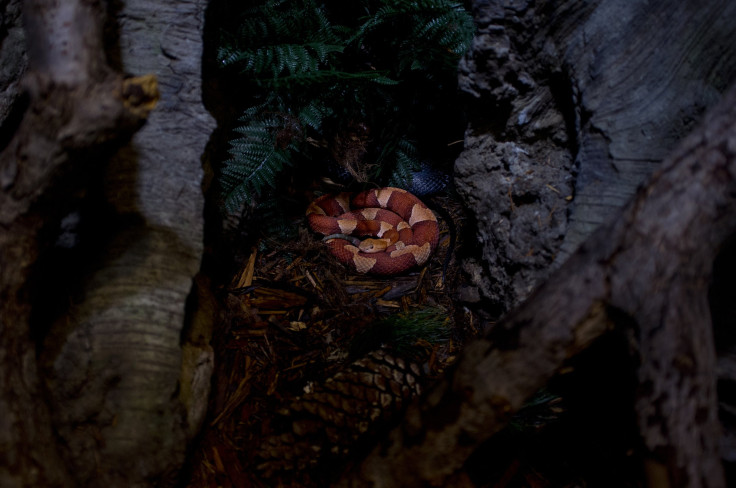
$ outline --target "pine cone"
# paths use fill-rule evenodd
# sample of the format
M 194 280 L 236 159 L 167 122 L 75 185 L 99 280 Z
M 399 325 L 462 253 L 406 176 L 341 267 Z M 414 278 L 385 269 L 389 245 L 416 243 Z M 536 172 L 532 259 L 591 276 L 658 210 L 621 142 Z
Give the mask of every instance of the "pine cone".
M 312 386 L 311 390 L 290 402 L 289 406 L 280 412 L 286 421 L 284 432 L 273 435 L 265 439 L 257 455 L 262 461 L 258 466 L 267 477 L 289 470 L 314 468 L 326 459 L 332 460 L 345 458 L 356 444 L 378 434 L 387 423 L 398 416 L 413 398 L 421 392 L 422 373 L 419 366 L 394 356 L 382 349 L 371 353 L 353 363 L 345 370 L 328 379 L 323 383 Z

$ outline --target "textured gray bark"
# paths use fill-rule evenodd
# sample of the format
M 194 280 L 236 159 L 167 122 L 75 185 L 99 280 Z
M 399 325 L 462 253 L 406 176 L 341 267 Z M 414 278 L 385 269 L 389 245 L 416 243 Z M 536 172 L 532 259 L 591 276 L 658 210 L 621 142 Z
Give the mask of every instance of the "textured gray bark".
M 71 449 L 67 457 L 80 484 L 84 486 L 166 486 L 174 483 L 189 441 L 204 412 L 212 358 L 207 345 L 187 350 L 183 366 L 190 378 L 179 384 L 182 365 L 181 333 L 185 323 L 185 304 L 200 265 L 203 248 L 202 154 L 214 124 L 201 102 L 201 54 L 205 0 L 171 2 L 142 0 L 129 0 L 111 6 L 109 25 L 116 25 L 119 46 L 109 46 L 111 59 L 123 72 L 156 74 L 161 95 L 157 108 L 152 112 L 146 125 L 111 159 L 104 178 L 102 199 L 97 204 L 107 206 L 108 212 L 94 224 L 103 231 L 106 224 L 111 227 L 105 247 L 94 258 L 98 264 L 84 276 L 80 298 L 50 334 L 44 358 L 50 372 L 49 389 L 52 395 L 58 432 Z M 196 393 L 191 391 L 192 377 L 197 377 Z
M 176 3 L 140 1 L 102 3 L 94 0 L 27 0 L 24 6 L 25 35 L 21 35 L 17 2 L 3 2 L 0 111 L 4 131 L 0 159 L 0 409 L 0 486 L 166 486 L 175 482 L 188 442 L 196 432 L 205 412 L 212 360 L 207 327 L 213 315 L 204 283 L 190 296 L 202 255 L 203 208 L 201 156 L 214 123 L 202 107 L 200 92 L 203 17 L 206 0 Z M 22 86 L 28 90 L 29 106 L 19 102 L 18 82 L 26 67 L 22 38 L 27 39 L 29 66 Z M 103 5 L 108 15 L 103 46 Z M 123 77 L 107 64 L 128 74 L 153 76 Z M 131 142 L 129 138 L 147 118 L 147 123 Z
M 478 221 L 478 234 L 483 244 L 487 281 L 480 286 L 503 310 L 511 307 L 530 293 L 555 266 L 559 266 L 593 230 L 618 210 L 679 139 L 689 132 L 701 115 L 736 77 L 736 23 L 736 3 L 726 0 L 670 2 L 661 0 L 577 1 L 542 2 L 497 0 L 472 2 L 479 32 L 461 67 L 460 89 L 472 100 L 465 149 L 456 165 L 458 188 Z
M 73 486 L 70 473 L 60 456 L 39 376 L 36 346 L 32 340 L 33 315 L 46 303 L 33 303 L 39 292 L 38 284 L 46 278 L 37 265 L 49 239 L 49 230 L 73 196 L 83 188 L 94 161 L 137 129 L 148 113 L 155 88 L 142 86 L 143 79 L 124 80 L 105 65 L 103 52 L 101 12 L 97 2 L 71 1 L 62 3 L 28 0 L 24 6 L 29 62 L 23 85 L 28 91 L 28 108 L 23 112 L 15 102 L 11 111 L 21 111 L 4 119 L 4 128 L 13 132 L 0 153 L 0 304 L 0 415 L 0 484 L 7 487 L 54 486 Z M 71 49 L 53 49 L 55 56 L 48 57 L 49 45 L 66 46 Z M 22 50 L 15 53 L 15 60 L 23 58 Z M 83 47 L 84 53 L 75 52 L 71 47 Z
M 21 10 L 21 0 L 7 0 L 0 3 L 0 127 L 4 127 L 6 131 L 12 129 L 5 124 L 18 98 L 20 91 L 18 85 L 21 78 L 26 69 L 27 61 L 25 50 L 25 34 L 20 20 Z

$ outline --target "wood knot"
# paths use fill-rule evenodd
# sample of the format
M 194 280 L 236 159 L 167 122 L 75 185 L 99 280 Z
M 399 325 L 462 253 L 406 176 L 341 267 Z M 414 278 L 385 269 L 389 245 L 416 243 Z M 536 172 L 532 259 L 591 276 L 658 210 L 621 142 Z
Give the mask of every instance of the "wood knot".
M 147 74 L 140 76 L 127 78 L 123 80 L 122 94 L 124 106 L 128 110 L 134 115 L 140 118 L 147 118 L 149 113 L 156 107 L 160 94 L 156 76 L 152 74 Z

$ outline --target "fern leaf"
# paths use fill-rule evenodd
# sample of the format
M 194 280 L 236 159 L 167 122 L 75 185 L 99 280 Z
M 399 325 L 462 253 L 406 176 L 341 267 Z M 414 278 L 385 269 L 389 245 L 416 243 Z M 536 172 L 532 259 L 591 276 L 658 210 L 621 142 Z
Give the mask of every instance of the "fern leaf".
M 279 131 L 285 130 L 286 118 L 275 115 L 264 116 L 265 110 L 277 101 L 272 96 L 264 103 L 247 111 L 250 116 L 235 131 L 242 136 L 231 140 L 230 159 L 224 162 L 219 176 L 226 208 L 233 212 L 255 195 L 259 195 L 268 187 L 275 188 L 278 175 L 282 172 L 283 168 L 291 164 L 291 154 L 296 148 L 295 142 L 291 140 L 282 146 L 277 140 Z
M 418 23 L 414 32 L 414 37 L 426 39 L 440 47 L 457 55 L 461 55 L 466 51 L 470 44 L 474 30 L 472 21 L 465 11 L 463 11 L 459 5 L 454 5 L 452 10 L 442 12 L 437 15 L 431 15 L 423 22 Z
M 321 130 L 323 121 L 333 113 L 333 109 L 326 105 L 320 100 L 313 100 L 299 111 L 298 119 L 302 125 L 310 127 L 318 132 Z
M 221 175 L 220 180 L 220 184 L 228 189 L 224 190 L 223 189 L 224 199 L 223 203 L 226 210 L 233 213 L 237 212 L 241 208 L 244 203 L 249 202 L 252 198 L 252 194 L 246 183 L 241 180 L 231 178 L 226 175 Z
M 276 78 L 284 74 L 308 73 L 318 70 L 329 61 L 330 55 L 343 52 L 344 41 L 339 34 L 339 30 L 333 27 L 322 8 L 318 8 L 313 0 L 302 0 L 296 2 L 270 1 L 261 6 L 248 10 L 249 15 L 240 28 L 237 42 L 227 42 L 218 52 L 218 59 L 225 66 L 236 64 L 240 65 L 243 73 L 259 78 L 267 77 Z
M 248 54 L 231 46 L 224 46 L 219 48 L 217 54 L 217 58 L 220 64 L 224 66 L 228 66 L 239 63 L 245 60 L 247 60 Z
M 418 156 L 419 151 L 413 143 L 405 139 L 400 139 L 394 154 L 394 162 L 389 180 L 389 186 L 408 187 L 412 179 L 412 173 L 419 170 L 421 166 Z
M 322 63 L 327 62 L 330 55 L 334 53 L 342 53 L 344 50 L 344 46 L 337 44 L 330 44 L 323 42 L 313 42 L 306 45 L 309 49 L 313 51 L 315 56 Z
M 260 115 L 268 111 L 275 112 L 283 111 L 283 100 L 273 92 L 270 92 L 260 104 L 257 104 L 247 108 L 243 111 L 243 115 L 238 120 L 246 124 L 253 119 L 258 119 L 263 117 Z
M 384 0 L 384 5 L 365 21 L 352 38 L 350 42 L 361 42 L 369 33 L 392 25 L 400 19 L 411 24 L 410 36 L 402 41 L 405 48 L 405 56 L 415 52 L 415 46 L 424 46 L 423 50 L 437 55 L 445 51 L 450 52 L 455 56 L 461 55 L 469 48 L 474 32 L 474 25 L 471 17 L 464 9 L 460 3 L 444 0 Z
M 342 84 L 343 91 L 349 86 L 348 83 L 353 82 L 359 83 L 366 82 L 370 82 L 383 85 L 396 85 L 400 82 L 387 76 L 387 72 L 370 70 L 355 72 L 343 71 L 332 69 L 321 69 L 310 72 L 298 72 L 293 74 L 285 75 L 279 77 L 271 80 L 271 87 L 275 89 L 297 85 L 325 86 L 329 87 L 338 82 Z
M 240 70 L 246 83 L 245 91 L 261 99 L 260 103 L 244 111 L 230 146 L 230 158 L 221 168 L 221 184 L 227 208 L 233 209 L 275 185 L 279 175 L 300 150 L 309 150 L 309 145 L 303 143 L 306 129 L 322 140 L 332 137 L 324 132 L 343 121 L 359 119 L 374 127 L 382 127 L 375 143 L 381 152 L 375 167 L 396 186 L 405 186 L 420 167 L 417 148 L 408 139 L 422 124 L 415 125 L 406 114 L 430 114 L 435 98 L 424 93 L 426 87 L 436 88 L 440 76 L 452 77 L 459 57 L 470 45 L 474 29 L 472 19 L 457 0 L 373 0 L 361 2 L 367 16 L 350 25 L 332 25 L 333 19 L 347 17 L 315 0 L 263 0 L 249 10 L 236 35 L 224 41 L 217 54 L 220 64 Z M 398 90 L 394 86 L 411 79 L 413 94 Z
M 388 86 L 401 84 L 399 81 L 377 73 L 374 77 L 370 77 L 370 81 L 377 84 L 382 85 L 386 85 Z

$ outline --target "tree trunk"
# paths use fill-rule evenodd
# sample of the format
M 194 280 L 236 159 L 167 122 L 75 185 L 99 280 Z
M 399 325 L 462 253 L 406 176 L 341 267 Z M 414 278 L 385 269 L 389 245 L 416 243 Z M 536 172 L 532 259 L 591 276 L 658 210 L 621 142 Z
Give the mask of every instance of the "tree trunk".
M 481 340 L 466 347 L 453 373 L 410 410 L 401 426 L 392 432 L 386 444 L 375 449 L 352 475 L 343 480 L 343 486 L 442 486 L 448 476 L 459 470 L 476 446 L 497 431 L 524 401 L 565 365 L 566 361 L 614 326 L 628 330 L 634 339 L 639 388 L 636 404 L 639 430 L 648 455 L 646 465 L 650 486 L 725 487 L 719 451 L 720 427 L 717 416 L 715 353 L 708 301 L 708 289 L 714 260 L 723 243 L 736 232 L 736 91 L 735 85 L 695 132 L 686 138 L 613 222 L 597 230 L 560 269 L 522 305 L 516 308 Z
M 32 68 L 26 81 L 31 93 L 31 104 L 14 138 L 0 156 L 0 172 L 2 179 L 0 198 L 0 267 L 2 274 L 0 285 L 0 362 L 3 366 L 0 378 L 0 411 L 4 412 L 0 429 L 0 450 L 4 453 L 0 476 L 3 486 L 71 486 L 70 475 L 56 451 L 49 413 L 43 399 L 33 344 L 30 335 L 32 289 L 29 283 L 40 248 L 40 233 L 47 218 L 57 216 L 50 200 L 59 193 L 59 184 L 71 182 L 80 173 L 74 173 L 69 153 L 78 152 L 88 155 L 114 140 L 111 130 L 124 129 L 118 133 L 124 136 L 146 112 L 134 114 L 139 105 L 130 103 L 124 94 L 123 80 L 107 69 L 102 60 L 100 13 L 94 5 L 73 2 L 63 7 L 53 8 L 40 2 L 28 2 L 25 9 Z M 83 45 L 88 55 L 77 56 L 72 50 Z M 90 94 L 98 97 L 92 104 Z M 59 48 L 62 44 L 69 48 L 65 50 Z
M 736 1 L 722 0 L 669 2 L 665 0 L 569 0 L 550 2 L 492 0 L 472 2 L 478 30 L 471 49 L 461 64 L 460 88 L 469 99 L 469 121 L 464 150 L 456 164 L 456 181 L 460 193 L 476 218 L 483 251 L 484 278 L 477 285 L 498 309 L 507 310 L 520 302 L 576 249 L 591 232 L 620 208 L 681 138 L 691 131 L 707 106 L 711 106 L 736 78 Z
M 120 45 L 103 45 L 103 17 L 100 2 L 89 0 L 57 2 L 27 1 L 25 15 L 30 66 L 26 81 L 32 101 L 16 134 L 0 157 L 0 266 L 2 270 L 0 314 L 0 410 L 4 411 L 0 447 L 5 454 L 0 471 L 1 486 L 140 486 L 173 484 L 187 446 L 202 417 L 212 357 L 196 318 L 188 322 L 201 336 L 181 354 L 186 303 L 202 254 L 202 165 L 200 158 L 213 123 L 200 104 L 201 33 L 205 0 L 175 3 L 131 1 L 107 3 L 106 40 Z M 117 150 L 148 116 L 160 93 L 160 102 L 141 132 L 127 145 Z M 151 73 L 140 77 L 125 77 L 109 69 L 105 59 L 126 73 Z M 58 435 L 70 451 L 57 452 Z M 42 371 L 37 365 L 36 346 L 42 351 Z M 43 393 L 46 389 L 52 405 L 51 417 Z

